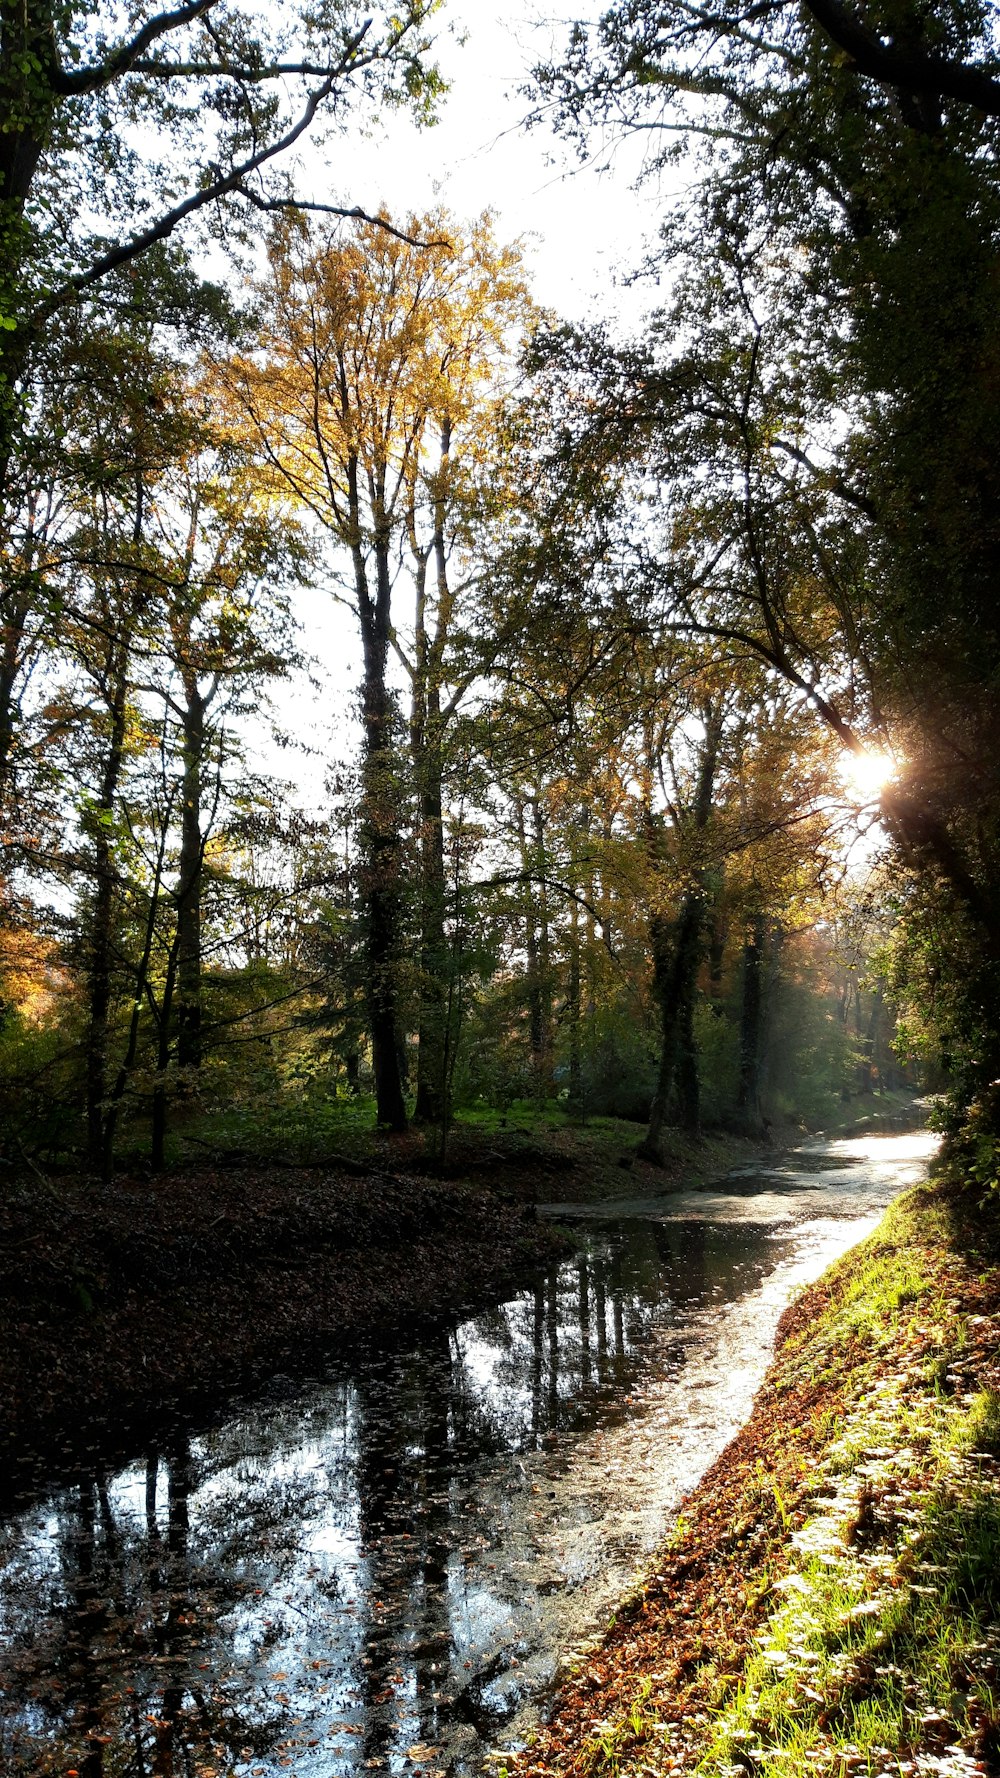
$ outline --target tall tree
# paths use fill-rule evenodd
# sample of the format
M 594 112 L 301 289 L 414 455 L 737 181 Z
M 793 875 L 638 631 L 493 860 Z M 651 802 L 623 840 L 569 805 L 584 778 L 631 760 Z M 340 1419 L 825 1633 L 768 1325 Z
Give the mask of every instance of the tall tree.
M 456 591 L 449 574 L 449 556 L 463 522 L 458 509 L 483 388 L 512 331 L 524 322 L 525 294 L 518 253 L 495 245 L 487 219 L 463 236 L 445 215 L 409 219 L 405 240 L 376 223 L 359 224 L 350 238 L 311 235 L 299 221 L 275 232 L 262 345 L 267 362 L 239 360 L 225 372 L 232 395 L 277 478 L 350 560 L 349 601 L 358 619 L 363 657 L 362 901 L 366 932 L 368 1002 L 379 1120 L 400 1129 L 406 1118 L 398 1053 L 403 892 L 402 818 L 408 791 L 408 765 L 398 742 L 387 664 L 394 641 L 409 669 L 412 687 L 410 736 L 420 804 L 424 963 L 435 984 L 422 1026 L 430 1051 L 440 1050 L 443 925 L 442 762 L 449 647 Z M 404 627 L 394 601 L 400 555 L 408 548 L 414 568 L 416 611 L 411 652 L 403 648 Z M 425 1103 L 440 1093 L 437 1064 L 425 1058 Z
M 201 1066 L 204 896 L 207 852 L 213 829 L 225 813 L 240 749 L 233 728 L 257 706 L 266 681 L 286 672 L 293 652 L 283 586 L 289 572 L 302 569 L 306 554 L 290 514 L 253 500 L 251 467 L 232 442 L 220 439 L 203 415 L 187 447 L 150 491 L 147 503 L 148 546 L 163 596 L 163 621 L 151 651 L 150 674 L 141 689 L 163 705 L 162 741 L 169 776 L 176 762 L 179 778 L 173 801 L 180 810 L 175 885 L 171 895 L 175 921 L 158 1010 L 158 1056 L 153 1139 L 154 1163 L 162 1165 L 167 1071 L 174 1047 L 180 1076 Z M 187 397 L 195 410 L 205 402 L 205 390 L 193 385 Z
M 992 287 L 1000 229 L 1000 89 L 992 9 L 940 1 L 914 14 L 883 3 L 848 9 L 833 0 L 728 9 L 672 0 L 654 10 L 623 0 L 593 29 L 577 26 L 565 61 L 541 74 L 568 127 L 585 132 L 596 119 L 663 132 L 664 160 L 684 141 L 702 140 L 703 175 L 688 223 L 676 212 L 665 223 L 665 248 L 681 271 L 683 295 L 664 327 L 656 370 L 631 395 L 627 412 L 659 425 L 663 460 L 699 435 L 690 493 L 702 513 L 706 488 L 730 506 L 727 537 L 707 534 L 682 604 L 689 619 L 753 648 L 798 687 L 848 749 L 889 731 L 906 765 L 882 802 L 902 856 L 953 903 L 956 969 L 967 969 L 968 931 L 979 954 L 976 1021 L 983 1037 L 980 1072 L 996 1072 L 1000 1041 L 995 1017 L 1000 921 L 996 891 L 1000 803 L 995 724 L 1000 657 L 995 588 L 1000 548 L 1000 428 Z M 706 611 L 701 595 L 706 576 L 731 598 Z M 692 351 L 691 303 L 705 318 Z

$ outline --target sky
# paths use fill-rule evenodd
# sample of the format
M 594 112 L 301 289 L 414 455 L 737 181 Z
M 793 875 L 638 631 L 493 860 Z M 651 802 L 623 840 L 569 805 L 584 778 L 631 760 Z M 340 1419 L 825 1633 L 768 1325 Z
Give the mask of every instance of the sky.
M 521 91 L 533 63 L 563 49 L 574 13 L 540 22 L 537 8 L 524 0 L 495 13 L 481 0 L 446 0 L 434 51 L 450 88 L 435 126 L 420 130 L 403 114 L 375 125 L 368 139 L 350 126 L 329 169 L 341 197 L 370 211 L 384 200 L 394 212 L 444 204 L 460 218 L 473 218 L 487 208 L 494 212 L 500 238 L 524 238 L 538 301 L 576 319 L 595 312 L 638 316 L 650 300 L 649 292 L 624 290 L 615 275 L 638 264 L 645 238 L 656 230 L 656 191 L 637 194 L 630 188 L 641 167 L 642 145 L 624 142 L 583 168 L 573 150 L 544 125 L 527 131 L 522 125 L 532 101 Z M 587 0 L 583 0 L 576 17 L 587 15 Z
M 568 319 L 604 318 L 628 332 L 640 326 L 643 313 L 655 304 L 657 293 L 650 285 L 623 282 L 655 236 L 662 195 L 653 182 L 635 191 L 644 149 L 634 142 L 607 146 L 587 165 L 547 127 L 524 128 L 531 101 L 521 90 L 533 64 L 557 53 L 566 42 L 572 16 L 587 16 L 586 0 L 571 14 L 545 17 L 527 0 L 495 11 L 482 0 L 447 0 L 438 25 L 436 56 L 450 88 L 434 127 L 419 129 L 405 113 L 371 121 L 366 132 L 355 119 L 323 148 L 308 143 L 296 169 L 296 186 L 305 194 L 376 211 L 383 202 L 396 218 L 442 205 L 462 221 L 491 210 L 499 240 L 522 240 L 536 300 Z M 304 802 L 321 812 L 323 754 L 342 758 L 357 746 L 350 701 L 360 674 L 360 649 L 353 617 L 320 589 L 305 589 L 296 602 L 306 646 L 314 656 L 325 687 L 318 695 L 299 676 L 278 690 L 273 700 L 281 725 L 301 732 L 304 701 L 308 703 L 312 753 L 301 761 L 265 749 L 263 763 L 277 775 L 295 779 Z

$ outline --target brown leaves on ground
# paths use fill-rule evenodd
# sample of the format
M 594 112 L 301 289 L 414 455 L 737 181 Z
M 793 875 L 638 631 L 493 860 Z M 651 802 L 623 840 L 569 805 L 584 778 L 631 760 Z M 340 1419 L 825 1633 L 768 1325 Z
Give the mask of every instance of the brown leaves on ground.
M 311 1353 L 419 1318 L 441 1318 L 489 1300 L 521 1272 L 556 1251 L 557 1238 L 490 1187 L 375 1173 L 362 1177 L 332 1169 L 198 1170 L 159 1178 L 70 1182 L 55 1196 L 27 1185 L 0 1208 L 0 1488 L 9 1491 L 29 1478 L 31 1459 L 50 1460 L 78 1448 L 83 1435 L 112 1444 L 135 1435 L 176 1404 L 207 1400 L 278 1367 L 299 1364 Z

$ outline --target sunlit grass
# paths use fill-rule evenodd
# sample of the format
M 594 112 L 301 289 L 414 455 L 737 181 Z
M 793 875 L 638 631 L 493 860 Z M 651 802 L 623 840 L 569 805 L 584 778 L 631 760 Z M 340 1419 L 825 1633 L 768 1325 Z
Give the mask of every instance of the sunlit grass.
M 929 1194 L 916 1192 L 897 1202 L 871 1240 L 831 1270 L 831 1298 L 820 1316 L 788 1346 L 791 1362 L 821 1347 L 829 1361 L 864 1342 L 871 1352 L 892 1348 L 894 1361 L 840 1419 L 828 1417 L 829 1441 L 811 1482 L 817 1508 L 791 1536 L 792 1569 L 772 1590 L 773 1604 L 740 1680 L 724 1699 L 699 1769 L 708 1778 L 733 1778 L 745 1772 L 794 1778 L 825 1771 L 877 1774 L 914 1771 L 913 1750 L 923 1748 L 939 1771 L 968 1769 L 958 1745 L 1000 1734 L 1000 1500 L 991 1459 L 1000 1449 L 1000 1397 L 989 1389 L 958 1401 L 948 1392 L 948 1361 L 964 1349 L 969 1331 L 936 1279 L 928 1244 L 949 1245 L 948 1215 Z M 915 1366 L 905 1358 L 918 1334 L 918 1349 L 933 1355 Z
M 881 1344 L 890 1341 L 898 1328 L 900 1312 L 923 1299 L 931 1286 L 925 1248 L 936 1237 L 947 1237 L 947 1217 L 917 1189 L 890 1206 L 878 1228 L 862 1244 L 833 1265 L 825 1277 L 830 1287 L 830 1301 L 817 1317 L 790 1339 L 788 1348 L 807 1347 L 814 1352 L 840 1353 L 855 1341 L 874 1338 Z M 919 1217 L 913 1214 L 920 1199 Z
M 655 1727 L 655 1716 L 648 1707 L 652 1686 L 647 1678 L 640 1683 L 626 1712 L 613 1723 L 600 1726 L 580 1750 L 579 1769 L 582 1775 L 601 1774 L 603 1778 L 615 1778 L 627 1761 L 647 1742 Z
M 727 1704 L 700 1769 L 705 1775 L 750 1768 L 759 1773 L 803 1774 L 842 1765 L 873 1772 L 898 1769 L 898 1762 L 930 1733 L 943 1750 L 998 1718 L 995 1678 L 1000 1608 L 1000 1504 L 994 1491 L 941 1475 L 929 1497 L 917 1485 L 915 1513 L 896 1522 L 889 1547 L 858 1551 L 852 1537 L 856 1519 L 849 1490 L 841 1495 L 838 1510 L 808 1524 L 797 1541 L 804 1557 L 785 1583 L 777 1583 L 784 1600 L 771 1616 L 732 1699 Z M 906 1492 L 906 1466 L 884 1461 L 885 1479 Z M 805 1554 L 820 1526 L 824 1548 Z M 881 1439 L 894 1429 L 883 1421 L 878 1430 Z

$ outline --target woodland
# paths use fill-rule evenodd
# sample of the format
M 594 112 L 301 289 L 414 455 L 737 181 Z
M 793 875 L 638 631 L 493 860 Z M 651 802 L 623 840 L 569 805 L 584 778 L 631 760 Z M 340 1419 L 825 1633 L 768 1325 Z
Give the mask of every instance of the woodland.
M 442 93 L 432 42 L 447 9 L 419 0 L 368 17 L 346 0 L 279 8 L 0 0 L 0 1098 L 4 1176 L 110 1176 L 228 1154 L 322 1160 L 366 1128 L 419 1129 L 442 1160 L 455 1120 L 629 1118 L 642 1156 L 661 1162 L 675 1133 L 711 1127 L 754 1136 L 843 1117 L 845 1102 L 924 1087 L 943 1093 L 984 1187 L 996 1183 L 1000 1103 L 1000 600 L 1000 343 L 996 323 L 1000 77 L 993 8 L 976 0 L 767 0 L 750 6 L 620 0 L 530 76 L 532 122 L 586 153 L 596 134 L 643 132 L 666 193 L 655 252 L 656 304 L 638 337 L 563 321 L 534 301 L 522 249 L 482 216 L 368 214 L 305 183 L 293 150 L 307 135 L 342 169 L 351 134 L 404 106 L 430 127 Z M 353 638 L 354 742 L 325 766 L 324 809 L 305 811 L 291 764 L 327 701 L 309 645 L 337 607 Z M 260 765 L 264 730 L 287 774 Z

